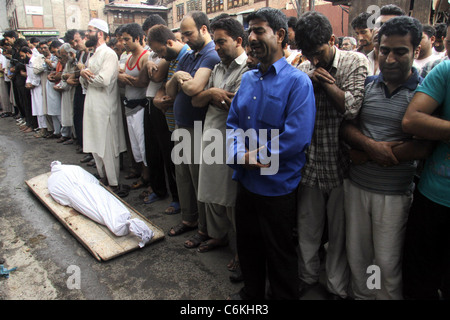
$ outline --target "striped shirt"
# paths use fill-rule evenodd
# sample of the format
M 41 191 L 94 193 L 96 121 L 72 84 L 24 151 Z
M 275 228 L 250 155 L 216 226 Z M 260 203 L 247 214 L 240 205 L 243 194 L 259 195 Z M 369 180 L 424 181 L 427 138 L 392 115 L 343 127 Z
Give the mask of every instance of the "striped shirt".
M 339 129 L 343 118 L 350 119 L 354 118 L 358 115 L 363 98 L 364 92 L 364 83 L 368 74 L 369 64 L 368 59 L 361 53 L 346 51 L 342 51 L 336 48 L 336 52 L 329 73 L 335 78 L 337 87 L 345 92 L 345 114 L 340 114 L 335 108 L 332 101 L 327 95 L 324 89 L 319 85 L 314 85 L 314 90 L 316 102 L 316 116 L 314 134 L 310 145 L 306 153 L 307 161 L 303 169 L 301 184 L 310 187 L 317 187 L 322 190 L 330 190 L 341 185 L 348 172 L 349 160 L 348 156 L 340 142 L 339 137 Z M 307 61 L 299 65 L 298 69 L 307 73 L 315 68 Z
M 418 73 L 417 69 L 413 68 L 413 73 L 405 83 L 391 94 L 389 94 L 381 73 L 377 76 L 369 77 L 367 83 L 363 104 L 361 108 L 359 120 L 359 128 L 364 135 L 378 141 L 407 141 L 412 139 L 412 135 L 403 132 L 401 123 L 407 108 L 414 94 L 417 87 L 422 80 Z M 417 165 L 417 161 L 408 161 L 402 162 L 395 166 L 383 167 L 373 161 L 369 161 L 361 165 L 351 165 L 349 172 L 349 177 L 352 182 L 359 187 L 367 191 L 384 194 L 397 195 L 410 194 L 413 190 L 414 185 L 413 180 Z
M 170 61 L 167 78 L 166 81 L 167 82 L 171 79 L 175 72 L 177 68 L 179 62 L 186 52 L 190 50 L 189 45 L 185 44 L 179 53 L 176 59 L 172 61 Z M 168 127 L 171 132 L 173 132 L 175 128 L 175 119 L 173 109 L 173 107 L 169 107 L 165 113 L 166 120 Z

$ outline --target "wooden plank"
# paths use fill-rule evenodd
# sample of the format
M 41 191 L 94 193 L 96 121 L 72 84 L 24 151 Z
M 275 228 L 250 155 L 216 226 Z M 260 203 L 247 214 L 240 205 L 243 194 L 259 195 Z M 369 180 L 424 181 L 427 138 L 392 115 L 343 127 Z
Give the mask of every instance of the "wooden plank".
M 29 180 L 25 181 L 28 186 L 37 197 L 52 213 L 85 248 L 99 261 L 106 261 L 140 248 L 139 247 L 140 238 L 131 233 L 126 236 L 119 237 L 114 235 L 107 227 L 99 224 L 70 207 L 60 205 L 53 199 L 48 190 L 47 185 L 48 178 L 51 174 L 50 172 L 35 177 Z M 154 224 L 119 197 L 111 192 L 112 196 L 113 195 L 123 203 L 131 213 L 132 218 L 138 218 L 145 222 L 149 228 L 153 231 L 154 235 L 151 241 L 145 245 L 146 247 L 158 240 L 162 240 L 165 236 L 163 230 Z

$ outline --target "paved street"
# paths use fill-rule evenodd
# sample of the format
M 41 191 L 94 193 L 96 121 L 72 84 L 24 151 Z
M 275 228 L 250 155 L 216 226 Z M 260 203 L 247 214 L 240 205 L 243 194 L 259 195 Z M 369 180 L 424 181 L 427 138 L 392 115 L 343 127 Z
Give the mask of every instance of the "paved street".
M 234 284 L 229 281 L 230 272 L 225 267 L 232 257 L 230 247 L 223 247 L 211 252 L 199 253 L 194 249 L 185 249 L 183 243 L 195 230 L 174 238 L 166 235 L 163 240 L 106 262 L 99 262 L 64 227 L 28 188 L 24 181 L 50 171 L 50 163 L 56 159 L 65 164 L 80 165 L 88 171 L 95 174 L 96 170 L 78 162 L 84 155 L 77 154 L 75 145 L 62 145 L 53 140 L 34 138 L 32 133 L 25 134 L 20 131 L 13 118 L 0 119 L 0 258 L 4 259 L 4 266 L 9 269 L 17 267 L 10 275 L 9 279 L 0 279 L 0 300 L 189 300 L 221 300 L 241 288 L 242 283 Z M 143 204 L 138 196 L 142 189 L 132 191 L 124 200 L 167 233 L 170 227 L 178 223 L 181 218 L 180 214 L 171 216 L 162 213 L 169 203 L 169 199 L 149 205 Z M 67 281 L 73 273 L 73 266 L 79 269 L 81 277 L 80 288 L 68 288 Z M 303 297 L 307 299 L 323 299 L 323 287 Z M 123 180 L 128 171 L 123 170 L 121 174 L 121 183 L 129 184 L 134 180 Z M 128 168 L 128 161 L 125 154 L 124 161 L 124 168 Z

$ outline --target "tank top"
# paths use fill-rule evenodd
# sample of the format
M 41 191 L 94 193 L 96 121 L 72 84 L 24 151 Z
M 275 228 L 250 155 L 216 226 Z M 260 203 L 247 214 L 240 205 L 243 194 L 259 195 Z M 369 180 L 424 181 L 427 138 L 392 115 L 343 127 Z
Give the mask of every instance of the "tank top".
M 129 100 L 141 99 L 145 99 L 146 97 L 146 87 L 143 88 L 135 87 L 127 85 L 125 88 L 125 97 Z M 145 53 L 147 53 L 147 50 L 144 50 L 135 63 L 132 67 L 129 64 L 132 55 L 129 56 L 126 63 L 125 68 L 125 73 L 134 77 L 139 77 L 140 70 L 139 63 L 140 60 Z

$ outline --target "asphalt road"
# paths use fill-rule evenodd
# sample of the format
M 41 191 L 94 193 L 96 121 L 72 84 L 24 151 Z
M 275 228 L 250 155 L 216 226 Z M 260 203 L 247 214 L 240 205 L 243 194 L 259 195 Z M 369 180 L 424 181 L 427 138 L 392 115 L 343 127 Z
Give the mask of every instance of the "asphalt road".
M 97 170 L 80 163 L 84 155 L 76 153 L 76 146 L 56 143 L 56 141 L 33 137 L 33 133 L 21 133 L 13 118 L 2 118 L 0 122 L 0 256 L 4 261 L 4 267 L 8 269 L 15 268 L 8 279 L 0 278 L 0 300 L 170 300 L 174 301 L 223 300 L 230 294 L 236 292 L 242 287 L 242 283 L 231 283 L 229 279 L 230 273 L 225 266 L 233 256 L 230 247 L 223 247 L 207 253 L 200 253 L 193 249 L 186 249 L 183 245 L 184 241 L 196 231 L 192 231 L 176 237 L 165 236 L 163 240 L 105 262 L 98 261 L 92 255 L 53 215 L 28 188 L 25 181 L 41 174 L 49 172 L 51 161 L 58 160 L 65 164 L 79 165 L 94 174 Z M 180 221 L 181 214 L 169 216 L 163 213 L 171 198 L 148 205 L 144 204 L 138 196 L 142 189 L 132 191 L 124 200 L 165 232 Z M 305 296 L 305 300 L 321 300 L 325 297 L 323 287 L 314 290 Z M 124 168 L 119 182 L 129 184 L 133 181 L 122 178 L 128 173 L 129 162 L 126 153 L 124 159 Z M 75 269 L 79 275 L 79 286 L 74 286 L 70 279 Z

